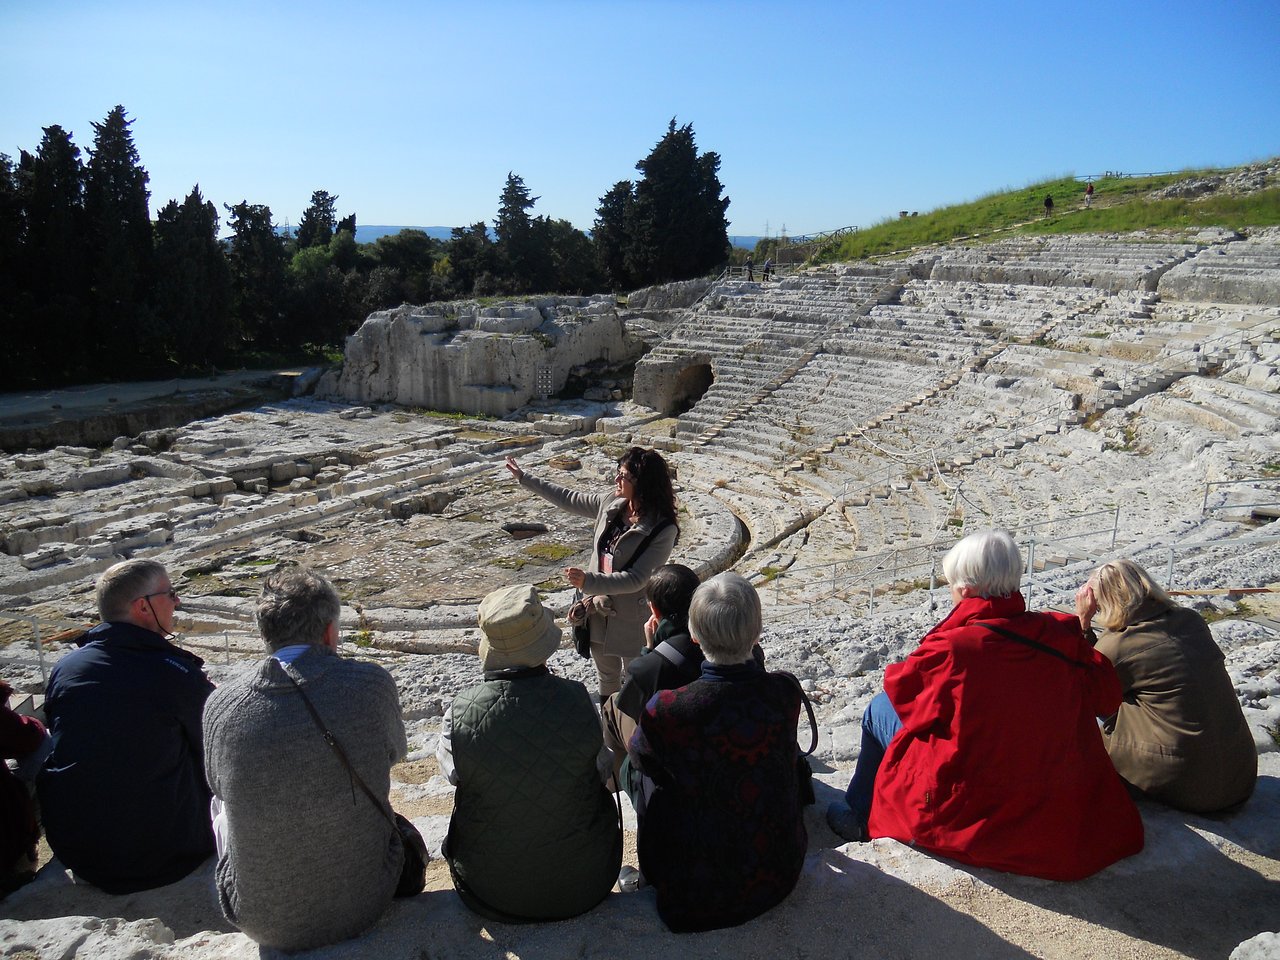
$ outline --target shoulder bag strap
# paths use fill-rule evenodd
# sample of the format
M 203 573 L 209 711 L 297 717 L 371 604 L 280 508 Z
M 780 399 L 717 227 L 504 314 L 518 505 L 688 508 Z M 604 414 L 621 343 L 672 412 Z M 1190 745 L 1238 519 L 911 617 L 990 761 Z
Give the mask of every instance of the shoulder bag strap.
M 357 773 L 341 745 L 333 734 L 325 725 L 309 697 L 286 666 L 282 664 L 286 676 L 300 695 L 316 725 L 321 732 L 324 740 L 333 750 L 345 767 L 353 784 L 352 789 L 354 802 L 354 788 L 357 784 L 373 804 L 392 825 L 398 829 L 394 818 Z
M 786 678 L 796 687 L 808 717 L 811 733 L 811 742 L 809 748 L 803 752 L 805 756 L 813 755 L 818 743 L 818 732 L 815 715 L 810 701 L 797 678 L 788 671 L 776 671 L 777 675 Z
M 672 524 L 669 520 L 664 519 L 647 535 L 636 550 L 625 564 L 618 568 L 615 572 L 624 572 L 642 555 L 659 533 Z
M 981 626 L 1008 639 L 1032 648 L 1055 657 L 1077 668 L 1086 668 L 1087 664 L 1077 660 L 1048 645 L 1032 640 L 1014 632 L 987 622 L 975 621 L 975 625 Z

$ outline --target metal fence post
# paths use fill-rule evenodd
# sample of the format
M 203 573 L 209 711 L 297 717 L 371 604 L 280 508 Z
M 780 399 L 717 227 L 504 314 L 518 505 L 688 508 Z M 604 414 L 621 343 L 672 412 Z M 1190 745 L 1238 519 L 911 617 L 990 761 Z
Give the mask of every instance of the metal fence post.
M 1174 566 L 1175 548 L 1171 546 L 1169 550 L 1168 564 L 1166 578 L 1166 591 L 1173 588 Z
M 47 690 L 48 684 L 48 673 L 43 655 L 41 638 L 37 620 L 31 617 L 30 622 L 32 630 L 33 640 L 37 655 L 39 667 L 41 672 L 43 685 Z
M 1117 538 L 1118 530 L 1118 522 L 1120 510 L 1118 504 L 1114 509 L 1114 514 L 1113 527 L 1111 537 L 1110 549 L 1114 550 Z
M 1029 542 L 1028 547 L 1027 570 L 1027 586 L 1025 592 L 1025 600 L 1028 607 L 1030 606 L 1031 595 L 1033 583 L 1031 577 L 1034 572 L 1034 565 L 1036 540 L 1033 536 Z
M 869 606 L 868 615 L 874 615 L 875 590 L 874 585 L 869 587 Z

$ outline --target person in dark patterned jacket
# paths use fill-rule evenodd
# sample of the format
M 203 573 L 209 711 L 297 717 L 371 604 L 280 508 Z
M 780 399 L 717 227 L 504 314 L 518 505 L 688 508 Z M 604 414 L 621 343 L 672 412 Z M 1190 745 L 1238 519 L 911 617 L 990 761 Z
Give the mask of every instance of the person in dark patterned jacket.
M 706 655 L 701 678 L 683 687 L 658 692 L 648 704 L 628 748 L 632 762 L 655 785 L 637 830 L 640 871 L 656 889 L 659 916 L 675 932 L 700 931 L 738 925 L 771 909 L 793 891 L 808 848 L 798 789 L 796 728 L 801 706 L 799 688 L 788 677 L 767 673 L 751 652 L 762 630 L 761 605 L 753 586 L 737 574 L 723 573 L 698 587 L 689 611 L 690 633 Z

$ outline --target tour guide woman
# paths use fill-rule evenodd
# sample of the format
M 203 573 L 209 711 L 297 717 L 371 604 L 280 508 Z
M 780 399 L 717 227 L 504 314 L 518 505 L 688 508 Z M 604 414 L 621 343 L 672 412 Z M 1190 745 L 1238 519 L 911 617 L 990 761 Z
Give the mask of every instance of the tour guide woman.
M 666 461 L 655 451 L 631 446 L 619 461 L 612 493 L 592 494 L 577 492 L 525 473 L 513 458 L 507 457 L 506 467 L 520 484 L 564 510 L 595 520 L 589 568 L 567 567 L 566 579 L 588 599 L 591 655 L 596 667 L 601 701 L 620 689 L 625 666 L 642 652 L 645 641 L 643 626 L 650 614 L 644 590 L 652 573 L 667 562 L 678 537 L 675 497 Z

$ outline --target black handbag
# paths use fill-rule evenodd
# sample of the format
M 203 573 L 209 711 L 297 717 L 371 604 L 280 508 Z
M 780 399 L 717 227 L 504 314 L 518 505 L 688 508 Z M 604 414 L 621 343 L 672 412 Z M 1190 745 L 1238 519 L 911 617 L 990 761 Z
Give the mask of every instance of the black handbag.
M 326 727 L 308 696 L 292 674 L 286 669 L 285 674 L 294 685 L 326 742 L 330 746 L 346 768 L 354 784 L 358 785 L 371 802 L 396 830 L 401 842 L 404 853 L 403 867 L 393 896 L 400 898 L 414 896 L 424 891 L 426 863 L 430 860 L 425 841 L 415 826 L 404 816 L 389 810 L 374 794 L 355 770 L 337 739 Z

